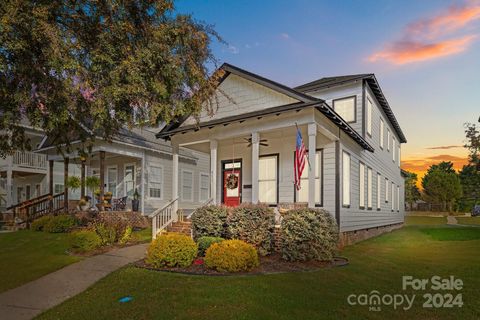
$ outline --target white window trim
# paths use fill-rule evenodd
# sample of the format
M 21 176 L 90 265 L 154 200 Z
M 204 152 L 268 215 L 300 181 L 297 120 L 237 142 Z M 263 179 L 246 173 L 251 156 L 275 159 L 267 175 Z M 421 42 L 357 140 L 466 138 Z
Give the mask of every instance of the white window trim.
M 388 203 L 389 201 L 389 182 L 388 178 L 385 178 L 385 203 Z
M 36 183 L 35 186 L 35 197 L 38 197 L 42 195 L 42 185 L 40 183 Z M 39 186 L 38 191 L 39 189 L 39 193 L 37 195 L 37 186 Z
M 400 206 L 400 188 L 397 184 L 397 212 L 401 211 L 399 210 Z
M 401 165 L 401 143 L 398 143 L 398 166 L 400 169 Z
M 367 98 L 366 122 L 366 126 L 367 134 L 371 137 L 372 135 L 372 111 L 373 105 L 371 100 L 368 96 Z
M 342 156 L 342 203 L 343 207 L 345 207 L 349 208 L 351 205 L 351 155 L 347 151 L 343 151 Z M 345 183 L 345 177 L 346 169 L 344 168 L 348 168 L 348 184 L 349 182 L 348 190 L 346 190 Z M 345 156 L 349 157 L 348 158 L 348 167 L 345 166 Z M 346 194 L 348 194 L 348 197 L 345 197 Z
M 198 188 L 199 194 L 199 202 L 206 201 L 210 198 L 210 174 L 206 172 L 199 172 L 199 184 Z M 202 176 L 206 176 L 208 177 L 207 198 L 205 199 L 201 198 L 202 191 L 201 193 L 202 187 Z
M 365 188 L 365 173 L 366 175 L 365 169 L 365 165 L 363 162 L 359 162 L 359 208 L 361 209 L 365 209 L 366 205 Z
M 387 149 L 388 153 L 390 150 L 390 146 L 391 144 L 390 139 L 391 141 L 391 136 L 389 128 L 387 128 Z
M 186 169 L 182 169 L 181 172 L 181 197 L 182 201 L 187 202 L 193 202 L 194 196 L 194 172 L 191 170 Z M 191 193 L 191 197 L 190 199 L 186 199 L 184 196 L 183 190 L 184 186 L 184 181 L 183 176 L 185 172 L 191 173 L 192 178 Z
M 392 161 L 395 162 L 396 160 L 396 141 L 395 137 L 392 137 Z
M 116 188 L 115 196 L 118 197 L 118 166 L 116 165 L 110 165 L 106 167 L 106 171 L 105 173 L 106 177 L 105 181 L 107 185 L 106 191 L 108 191 L 109 177 L 109 169 L 110 169 L 114 168 L 116 171 L 115 190 Z
M 332 100 L 332 106 L 334 111 L 337 112 L 337 111 L 335 108 L 335 103 L 338 102 L 346 100 L 353 100 L 353 120 L 344 119 L 339 113 L 339 115 L 348 123 L 356 123 L 357 121 L 357 117 L 356 113 L 357 109 L 356 102 L 357 104 L 357 98 L 355 94 L 354 96 L 350 96 L 341 98 L 335 99 Z
M 380 210 L 381 208 L 381 178 L 381 174 L 377 172 L 377 210 Z
M 373 173 L 372 168 L 368 167 L 367 168 L 367 206 L 368 210 L 372 210 L 373 206 L 373 175 L 372 177 Z
M 54 191 L 57 189 L 56 186 L 63 186 L 63 192 L 65 189 L 64 188 L 64 184 L 62 183 L 54 183 L 54 190 L 53 188 L 54 194 L 59 194 Z
M 380 118 L 380 148 L 383 149 L 384 147 L 384 122 L 382 118 Z
M 125 180 L 126 174 L 126 168 L 129 166 L 133 166 L 133 193 L 135 192 L 136 186 L 136 164 L 134 163 L 125 163 L 124 166 L 123 175 L 122 179 L 123 178 L 124 192 L 124 196 L 127 196 L 127 185 Z
M 320 165 L 319 170 L 319 174 L 315 176 L 315 186 L 317 183 L 320 185 L 319 190 L 314 190 L 316 191 L 315 198 L 315 206 L 318 207 L 323 207 L 323 180 L 324 160 L 323 149 L 317 149 L 316 152 L 316 156 L 319 155 L 319 160 L 321 161 L 316 161 L 316 166 Z M 306 181 L 307 183 L 306 185 L 308 189 L 308 179 L 309 181 L 308 175 L 310 171 L 308 167 L 307 166 L 304 170 L 304 174 L 305 172 L 307 173 L 306 177 L 301 177 L 300 180 L 302 181 Z M 295 188 L 294 187 L 295 197 L 295 202 L 298 203 L 302 203 L 299 199 L 299 191 Z M 317 194 L 320 197 L 319 201 L 318 202 L 316 198 Z M 308 155 L 308 151 L 307 149 L 307 153 Z
M 279 157 L 278 153 L 273 155 L 267 155 L 259 156 L 259 163 L 261 158 L 265 159 L 272 158 L 274 158 L 276 164 L 275 179 L 268 179 L 264 180 L 258 179 L 259 188 L 260 190 L 260 182 L 269 182 L 274 181 L 275 183 L 275 197 L 276 201 L 274 202 L 268 202 L 265 204 L 271 205 L 278 204 L 279 199 L 278 198 L 279 189 L 278 191 L 279 183 Z M 309 168 L 305 168 L 306 171 Z
M 161 196 L 159 197 L 151 197 L 150 194 L 151 182 L 152 182 L 150 178 L 148 180 L 148 197 L 151 199 L 159 200 L 163 200 L 164 190 L 164 169 L 163 165 L 157 164 L 151 164 L 151 162 L 148 166 L 149 169 L 153 167 L 161 169 L 161 177 L 162 177 L 161 181 L 153 181 L 153 182 L 162 184 L 161 185 L 160 188 L 160 192 Z
M 29 200 L 32 199 L 32 189 L 31 184 L 25 184 L 24 186 L 25 196 L 25 200 Z M 29 194 L 27 198 L 27 185 L 29 189 Z
M 392 212 L 394 211 L 395 207 L 395 189 L 394 191 L 395 185 L 393 181 L 391 184 L 391 208 Z

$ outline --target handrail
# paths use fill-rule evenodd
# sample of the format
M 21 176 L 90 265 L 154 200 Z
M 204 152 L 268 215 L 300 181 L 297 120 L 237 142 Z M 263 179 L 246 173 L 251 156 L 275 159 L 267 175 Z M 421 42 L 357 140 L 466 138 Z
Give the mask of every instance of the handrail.
M 61 211 L 65 208 L 65 192 L 64 192 L 53 195 L 49 193 L 41 196 L 21 203 L 14 206 L 9 207 L 9 209 L 13 209 L 14 217 L 21 216 L 26 223 L 28 229 L 30 225 L 30 222 L 38 218 L 47 214 L 56 214 Z
M 176 212 L 173 212 L 174 204 L 178 201 L 178 197 L 172 200 L 161 208 L 154 211 L 150 216 L 152 219 L 152 238 L 155 239 L 158 233 L 162 231 L 166 228 L 173 222 Z
M 51 195 L 51 193 L 47 193 L 47 194 L 42 195 L 35 198 L 30 199 L 16 204 L 11 206 L 5 209 L 10 210 L 19 207 L 24 207 L 29 205 L 34 204 L 41 202 L 46 199 L 48 199 Z
M 209 199 L 200 206 L 194 209 L 186 218 L 187 219 L 191 219 L 192 216 L 196 213 L 198 209 L 202 207 L 207 206 L 212 202 L 213 202 L 213 198 L 211 198 Z

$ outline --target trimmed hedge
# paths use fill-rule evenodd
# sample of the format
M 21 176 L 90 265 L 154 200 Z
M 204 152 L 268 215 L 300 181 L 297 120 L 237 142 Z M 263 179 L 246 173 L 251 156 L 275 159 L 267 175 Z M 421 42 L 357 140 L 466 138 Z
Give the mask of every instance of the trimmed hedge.
M 131 235 L 131 226 L 129 226 L 127 221 L 119 220 L 115 220 L 97 219 L 90 225 L 96 232 L 102 240 L 102 245 L 110 245 L 116 243 L 120 243 L 122 244 L 128 242 Z
M 80 230 L 75 232 L 72 232 L 69 236 L 69 244 L 73 251 L 78 252 L 88 252 L 96 249 L 102 245 L 101 239 L 94 230 L 84 230 Z
M 169 267 L 187 267 L 191 265 L 197 254 L 198 246 L 189 236 L 177 233 L 167 233 L 162 235 L 161 235 L 152 241 L 147 251 L 146 263 L 156 268 Z
M 49 215 L 44 216 L 37 219 L 32 222 L 30 226 L 31 230 L 38 231 L 42 231 L 52 233 L 64 233 L 68 232 L 76 226 L 78 225 L 78 220 L 71 216 L 66 214 L 62 214 L 57 216 Z
M 215 237 L 203 236 L 205 237 L 201 237 L 197 240 L 198 250 L 198 255 L 201 256 L 205 256 L 206 251 L 213 243 L 217 243 L 226 240 L 220 237 Z
M 338 236 L 338 228 L 335 219 L 325 210 L 304 209 L 289 210 L 284 216 L 281 225 L 281 246 L 282 258 L 289 261 L 305 261 L 309 260 L 332 261 L 337 248 Z
M 30 226 L 30 229 L 34 231 L 43 231 L 44 228 L 47 223 L 49 223 L 53 216 L 49 215 L 45 215 L 33 221 Z
M 199 238 L 204 236 L 219 237 L 224 237 L 227 217 L 227 208 L 223 206 L 209 205 L 197 209 L 195 213 L 192 217 L 192 226 L 193 236 L 195 240 L 199 239 Z
M 213 244 L 207 249 L 204 261 L 207 267 L 222 272 L 231 272 L 248 271 L 259 265 L 259 260 L 257 251 L 252 245 L 240 240 L 226 240 L 221 242 Z
M 244 204 L 233 209 L 227 219 L 227 232 L 228 238 L 239 239 L 251 244 L 256 247 L 260 255 L 264 256 L 273 252 L 274 231 L 275 221 L 275 215 L 273 209 L 265 205 L 260 205 Z

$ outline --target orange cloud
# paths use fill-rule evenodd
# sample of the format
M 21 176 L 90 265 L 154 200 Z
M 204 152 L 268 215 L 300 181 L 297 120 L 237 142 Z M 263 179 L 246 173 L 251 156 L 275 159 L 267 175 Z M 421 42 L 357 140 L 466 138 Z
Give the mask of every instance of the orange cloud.
M 446 146 L 439 146 L 429 147 L 425 149 L 438 150 L 442 150 L 458 148 L 464 148 L 464 146 L 460 145 L 450 145 Z
M 451 7 L 444 12 L 433 17 L 419 20 L 409 24 L 405 29 L 400 39 L 391 43 L 386 45 L 384 49 L 371 55 L 367 60 L 373 62 L 384 60 L 396 64 L 403 64 L 434 59 L 464 52 L 472 43 L 477 36 L 473 34 L 464 35 L 452 34 L 454 32 L 466 26 L 473 21 L 480 20 L 480 5 L 472 5 L 474 6 L 455 7 Z M 450 38 L 445 38 L 445 36 L 450 36 Z
M 374 62 L 378 60 L 383 59 L 396 64 L 402 64 L 432 59 L 455 54 L 465 51 L 474 39 L 475 35 L 469 35 L 456 39 L 448 40 L 435 43 L 428 43 L 428 44 L 417 42 L 397 42 L 389 48 L 373 55 L 369 59 L 369 61 Z

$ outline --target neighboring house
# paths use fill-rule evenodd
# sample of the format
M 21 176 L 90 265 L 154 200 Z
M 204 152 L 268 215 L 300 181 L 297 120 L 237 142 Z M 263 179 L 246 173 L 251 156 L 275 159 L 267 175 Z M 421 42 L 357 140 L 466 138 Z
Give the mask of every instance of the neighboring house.
M 342 233 L 352 235 L 362 230 L 367 237 L 371 229 L 389 230 L 402 224 L 404 220 L 404 181 L 400 173 L 401 144 L 407 141 L 374 75 L 365 74 L 325 78 L 293 88 L 288 87 L 225 63 L 218 71 L 223 75 L 217 91 L 219 105 L 214 115 L 201 114 L 198 123 L 193 117 L 182 119 L 165 126 L 156 137 L 171 141 L 174 151 L 183 148 L 210 154 L 211 193 L 214 203 L 235 206 L 241 203 L 264 203 L 276 207 L 289 206 L 296 204 L 327 209 L 336 219 Z M 300 129 L 308 153 L 311 170 L 307 164 L 301 178 L 301 189 L 297 191 L 294 186 L 294 157 L 296 138 L 296 125 Z M 239 183 L 234 189 L 226 186 L 235 175 Z M 172 174 L 172 185 L 182 179 L 180 174 Z

